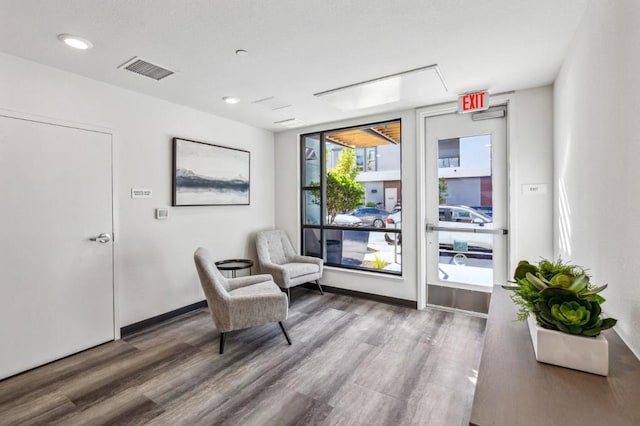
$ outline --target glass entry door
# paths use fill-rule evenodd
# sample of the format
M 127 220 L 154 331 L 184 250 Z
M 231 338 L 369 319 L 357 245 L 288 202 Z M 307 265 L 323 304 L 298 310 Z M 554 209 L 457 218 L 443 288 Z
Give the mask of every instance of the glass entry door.
M 426 152 L 426 186 L 427 239 L 426 244 L 427 266 L 427 303 L 472 311 L 486 312 L 493 285 L 504 283 L 506 279 L 507 191 L 506 131 L 505 108 L 501 107 L 502 114 L 446 114 L 425 118 Z M 503 115 L 499 118 L 484 119 L 484 117 Z

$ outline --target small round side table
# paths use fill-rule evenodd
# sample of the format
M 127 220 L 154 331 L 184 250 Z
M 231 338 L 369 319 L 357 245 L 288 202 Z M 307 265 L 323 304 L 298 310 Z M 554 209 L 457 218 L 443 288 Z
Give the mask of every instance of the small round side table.
M 215 263 L 220 271 L 231 271 L 232 275 L 232 278 L 236 278 L 236 271 L 244 269 L 249 269 L 250 276 L 252 272 L 253 261 L 250 259 L 227 259 L 215 262 Z

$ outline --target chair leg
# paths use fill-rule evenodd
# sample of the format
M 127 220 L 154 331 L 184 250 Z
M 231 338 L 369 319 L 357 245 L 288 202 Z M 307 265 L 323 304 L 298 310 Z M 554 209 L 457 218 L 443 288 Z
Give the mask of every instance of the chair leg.
M 288 305 L 289 306 L 291 305 L 291 301 L 290 288 L 287 288 Z
M 220 339 L 219 337 L 220 342 L 220 346 L 219 351 L 220 354 L 223 354 L 224 350 L 225 337 L 225 333 L 220 333 Z
M 319 282 L 319 280 L 315 280 L 316 283 L 318 287 L 321 294 L 322 295 L 324 295 L 324 292 Z
M 292 344 L 290 339 L 284 326 L 282 322 L 280 320 L 279 324 L 282 331 L 289 345 L 291 345 Z

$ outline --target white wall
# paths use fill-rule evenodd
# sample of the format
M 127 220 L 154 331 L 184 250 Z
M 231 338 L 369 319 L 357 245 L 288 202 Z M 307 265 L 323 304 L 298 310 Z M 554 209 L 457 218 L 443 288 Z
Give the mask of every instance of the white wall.
M 257 230 L 274 227 L 274 151 L 273 134 L 267 131 L 129 91 L 0 53 L 0 108 L 57 119 L 114 129 L 116 149 L 115 166 L 118 179 L 117 196 L 116 275 L 119 291 L 119 306 L 120 326 L 127 325 L 204 299 L 192 259 L 194 250 L 199 246 L 209 247 L 217 259 L 252 256 L 255 251 L 251 235 Z M 175 136 L 243 149 L 251 152 L 251 206 L 170 207 L 170 219 L 165 221 L 154 220 L 154 208 L 171 206 L 172 137 Z M 129 193 L 132 187 L 153 189 L 153 200 L 132 200 Z
M 333 268 L 327 268 L 321 282 L 330 286 L 408 300 L 416 300 L 416 234 L 415 225 L 416 199 L 416 171 L 415 167 L 416 149 L 416 134 L 415 111 L 406 111 L 379 115 L 298 129 L 276 134 L 275 139 L 275 171 L 276 193 L 275 197 L 276 227 L 283 229 L 287 232 L 298 250 L 300 246 L 300 238 L 299 138 L 300 134 L 402 118 L 401 155 L 404 160 L 402 166 L 403 242 L 403 277 L 401 278 L 381 274 L 340 270 Z
M 553 94 L 551 85 L 539 88 L 518 91 L 510 96 L 512 100 L 509 111 L 509 167 L 510 241 L 510 259 L 509 276 L 510 278 L 519 260 L 537 261 L 542 257 L 552 257 L 553 249 Z M 523 185 L 538 184 L 546 185 L 546 194 L 532 194 L 523 192 Z
M 640 238 L 640 101 L 640 52 L 638 45 L 640 38 L 640 11 L 637 0 L 591 1 L 579 27 L 555 84 L 555 152 L 554 171 L 556 179 L 554 252 L 588 268 L 597 284 L 609 283 L 609 287 L 602 295 L 608 300 L 603 306 L 604 311 L 618 319 L 617 331 L 637 355 L 640 355 L 640 286 L 638 282 L 638 242 Z

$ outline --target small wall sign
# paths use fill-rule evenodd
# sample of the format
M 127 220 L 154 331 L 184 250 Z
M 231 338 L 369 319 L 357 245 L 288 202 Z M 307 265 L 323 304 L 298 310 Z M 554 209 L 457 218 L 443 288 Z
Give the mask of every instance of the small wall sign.
M 534 195 L 542 195 L 547 194 L 547 184 L 541 183 L 537 184 L 523 184 L 522 186 L 522 190 L 523 194 Z
M 139 198 L 147 199 L 152 198 L 152 190 L 150 189 L 145 189 L 131 188 L 131 198 L 134 199 L 141 199 Z

